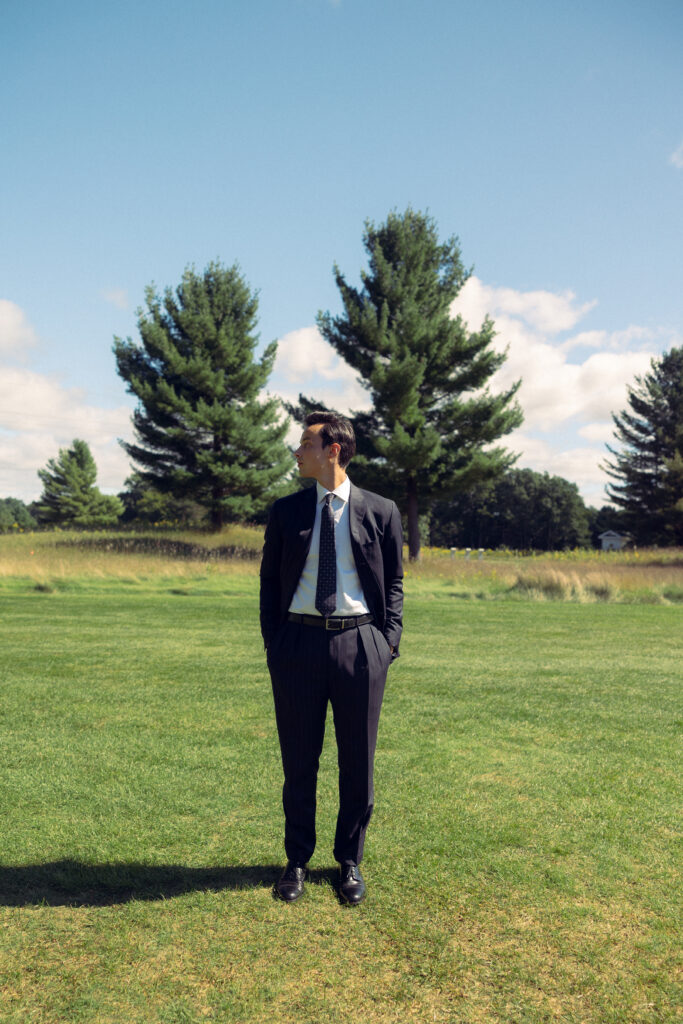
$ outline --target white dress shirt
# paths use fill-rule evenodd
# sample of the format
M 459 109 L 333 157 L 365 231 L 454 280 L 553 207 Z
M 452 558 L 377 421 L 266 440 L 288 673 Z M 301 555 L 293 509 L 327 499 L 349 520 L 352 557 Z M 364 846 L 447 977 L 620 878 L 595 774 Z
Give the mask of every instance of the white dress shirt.
M 348 477 L 333 492 L 331 504 L 335 526 L 336 578 L 336 601 L 335 616 L 359 616 L 369 612 L 356 569 L 351 546 L 349 516 L 350 481 Z M 316 482 L 317 499 L 314 523 L 310 547 L 298 585 L 288 610 L 298 614 L 321 615 L 314 605 L 317 583 L 319 554 L 321 514 L 322 505 L 328 492 L 321 484 Z

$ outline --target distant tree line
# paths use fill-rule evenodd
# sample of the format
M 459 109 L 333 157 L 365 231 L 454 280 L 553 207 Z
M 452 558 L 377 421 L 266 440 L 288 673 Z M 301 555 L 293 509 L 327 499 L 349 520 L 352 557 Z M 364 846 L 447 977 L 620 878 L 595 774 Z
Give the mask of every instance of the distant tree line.
M 616 507 L 605 505 L 599 510 L 585 505 L 576 486 L 563 478 L 533 471 L 512 469 L 492 485 L 467 492 L 448 501 L 436 501 L 429 517 L 423 517 L 420 524 L 423 542 L 439 547 L 506 548 L 517 550 L 554 550 L 599 545 L 600 533 L 609 529 L 625 531 L 623 515 Z M 41 502 L 26 503 L 16 498 L 0 499 L 0 534 L 56 525 L 66 528 L 111 528 L 118 525 L 126 527 L 175 526 L 203 527 L 207 525 L 207 510 L 188 499 L 176 499 L 149 486 L 136 474 L 132 474 L 118 497 L 122 511 L 119 516 L 115 508 L 104 521 L 100 515 L 90 518 L 86 511 L 92 504 L 86 497 L 82 502 L 80 513 L 70 519 L 65 515 L 57 521 L 43 518 Z M 72 509 L 78 506 L 79 496 L 71 494 L 69 504 Z M 250 521 L 264 522 L 266 512 Z
M 586 505 L 576 485 L 561 477 L 526 469 L 511 469 L 491 484 L 462 493 L 449 500 L 434 503 L 429 528 L 429 543 L 435 546 L 445 547 L 526 550 L 563 550 L 600 545 L 600 534 L 606 530 L 624 531 L 623 517 L 619 509 L 606 505 L 599 509 Z
M 497 394 L 488 385 L 506 356 L 493 348 L 494 324 L 487 318 L 475 332 L 450 310 L 468 276 L 456 237 L 440 242 L 434 220 L 409 208 L 402 214 L 393 211 L 382 225 L 367 221 L 363 238 L 368 264 L 357 289 L 334 267 L 343 312 L 317 314 L 322 336 L 356 372 L 372 401 L 371 410 L 352 413 L 359 447 L 352 474 L 354 481 L 395 499 L 404 515 L 410 558 L 418 558 L 422 542 L 451 546 L 550 550 L 595 543 L 599 526 L 627 531 L 636 543 L 683 544 L 683 348 L 669 351 L 628 392 L 629 409 L 613 414 L 617 447 L 609 447 L 610 507 L 587 509 L 575 485 L 562 478 L 515 467 L 516 456 L 497 443 L 523 421 L 516 397 L 520 382 Z M 114 338 L 115 368 L 138 403 L 133 415 L 134 442 L 121 442 L 135 466 L 120 496 L 103 495 L 96 486 L 96 467 L 87 443 L 77 438 L 39 471 L 44 493 L 29 509 L 13 498 L 0 503 L 0 531 L 19 527 L 19 520 L 89 529 L 124 523 L 187 523 L 219 529 L 228 521 L 262 522 L 272 501 L 296 487 L 292 458 L 284 440 L 288 425 L 283 405 L 265 392 L 276 354 L 275 341 L 256 359 L 258 297 L 236 267 L 213 262 L 200 274 L 188 267 L 176 291 L 148 288 L 138 318 L 139 341 Z M 299 421 L 313 408 L 326 408 L 318 399 L 302 395 L 286 410 Z
M 586 546 L 590 544 L 590 515 L 576 485 L 560 477 L 525 469 L 512 469 L 490 484 L 481 486 L 442 502 L 437 502 L 433 508 L 430 540 L 433 545 L 442 546 L 553 550 Z
M 37 528 L 37 521 L 26 504 L 19 499 L 9 497 L 0 499 L 0 533 L 6 533 L 18 530 L 31 530 Z

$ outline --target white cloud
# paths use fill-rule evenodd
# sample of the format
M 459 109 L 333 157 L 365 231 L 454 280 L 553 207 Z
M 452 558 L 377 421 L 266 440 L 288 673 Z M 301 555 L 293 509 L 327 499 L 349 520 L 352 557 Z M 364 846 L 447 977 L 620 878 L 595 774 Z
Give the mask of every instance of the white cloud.
M 0 432 L 0 497 L 16 497 L 28 502 L 39 497 L 42 487 L 37 475 L 37 470 L 44 467 L 50 458 L 58 456 L 59 449 L 70 446 L 75 437 L 80 437 L 88 442 L 98 469 L 97 484 L 104 492 L 118 492 L 122 487 L 123 481 L 131 471 L 125 454 L 112 436 L 107 439 L 94 441 L 82 430 L 69 437 L 60 436 L 58 432 L 47 429 L 12 435 Z
M 596 447 L 558 444 L 554 438 L 540 438 L 527 435 L 522 428 L 504 439 L 505 446 L 520 455 L 515 467 L 532 469 L 538 472 L 547 472 L 553 476 L 560 476 L 576 484 L 586 503 L 599 507 L 607 501 L 604 489 L 607 478 L 600 465 L 607 453 L 603 446 Z
M 584 331 L 564 341 L 558 346 L 561 351 L 567 352 L 575 348 L 604 348 L 608 346 L 610 336 L 608 332 L 603 330 Z
M 97 484 L 105 491 L 118 491 L 130 470 L 127 457 L 117 442 L 117 438 L 131 436 L 130 409 L 126 407 L 103 408 L 90 404 L 81 389 L 65 387 L 58 378 L 13 365 L 0 365 L 0 496 L 13 496 L 28 501 L 40 496 L 41 486 L 36 470 L 44 467 L 49 459 L 58 455 L 59 449 L 70 445 L 75 438 L 83 438 L 90 447 L 98 468 Z M 33 343 L 37 340 L 23 312 L 11 303 L 5 303 L 5 314 L 8 306 L 13 307 L 3 322 L 11 328 L 4 335 L 5 340 L 13 338 L 20 343 L 27 338 Z M 4 354 L 12 354 L 10 345 L 0 351 Z
M 600 466 L 607 454 L 604 444 L 614 438 L 610 413 L 623 409 L 627 403 L 627 389 L 636 376 L 648 372 L 651 360 L 674 333 L 632 325 L 618 331 L 588 330 L 565 337 L 594 306 L 596 302 L 580 303 L 571 291 L 555 295 L 544 291 L 516 292 L 511 289 L 488 287 L 475 277 L 469 279 L 452 307 L 453 314 L 460 314 L 473 331 L 478 329 L 487 314 L 494 320 L 497 334 L 493 345 L 500 351 L 508 350 L 506 361 L 491 381 L 492 390 L 502 390 L 521 378 L 518 398 L 525 415 L 523 427 L 502 441 L 509 449 L 522 453 L 518 465 L 562 476 L 577 483 L 584 497 L 595 505 L 604 503 L 607 478 Z M 570 363 L 568 353 L 581 354 L 582 348 L 590 354 Z
M 96 441 L 110 435 L 114 429 L 120 429 L 123 422 L 122 416 L 130 417 L 130 409 L 105 409 L 87 404 L 82 390 L 77 388 L 65 388 L 58 379 L 23 368 L 3 367 L 0 371 L 0 427 L 5 430 L 17 432 L 43 431 L 47 429 L 71 440 L 75 437 L 87 435 Z
M 608 443 L 614 440 L 614 424 L 612 420 L 589 423 L 579 429 L 578 434 L 590 442 L 603 443 Z
M 674 166 L 679 169 L 683 169 L 683 142 L 681 142 L 677 149 L 671 154 L 669 162 Z
M 35 346 L 38 340 L 35 332 L 23 311 L 17 304 L 5 299 L 0 299 L 0 355 L 23 355 L 26 350 Z
M 644 350 L 647 347 L 651 348 L 653 342 L 657 339 L 670 332 L 662 330 L 655 330 L 635 325 L 631 325 L 623 330 L 611 332 L 608 336 L 608 347 L 617 350 L 622 350 L 635 347 L 640 350 Z
M 576 384 L 576 416 L 582 419 L 608 418 L 612 411 L 619 411 L 627 404 L 627 386 L 632 384 L 636 375 L 647 373 L 654 352 L 613 353 L 604 352 L 593 355 L 580 366 Z
M 618 332 L 592 331 L 576 335 L 567 342 L 558 337 L 594 307 L 595 303 L 577 304 L 571 291 L 555 297 L 559 300 L 553 304 L 551 293 L 541 291 L 517 293 L 510 289 L 490 288 L 475 278 L 470 278 L 452 308 L 453 313 L 460 313 L 472 329 L 477 330 L 487 313 L 494 319 L 497 334 L 494 344 L 501 351 L 507 349 L 507 360 L 492 380 L 492 389 L 509 387 L 517 378 L 523 380 L 518 396 L 525 415 L 525 429 L 550 432 L 573 420 L 576 427 L 583 422 L 608 419 L 611 412 L 622 408 L 626 400 L 626 389 L 636 375 L 648 370 L 654 350 L 628 350 L 633 341 L 653 340 L 654 332 L 634 326 Z M 581 346 L 603 349 L 593 353 L 582 363 L 570 363 L 566 357 L 569 349 Z
M 129 306 L 128 299 L 128 295 L 126 289 L 111 289 L 107 290 L 103 290 L 100 294 L 107 302 L 122 310 L 127 310 Z
M 296 402 L 300 393 L 319 400 L 343 413 L 370 408 L 368 393 L 357 381 L 357 372 L 342 360 L 313 325 L 290 332 L 279 339 L 276 359 L 269 388 L 287 401 Z
M 559 294 L 541 290 L 522 292 L 513 289 L 488 286 L 475 276 L 471 276 L 452 306 L 454 311 L 462 314 L 464 319 L 475 329 L 480 325 L 487 313 L 498 323 L 500 316 L 511 317 L 524 323 L 536 331 L 554 334 L 570 329 L 598 303 L 596 299 L 577 306 L 575 294 L 569 290 Z
M 651 348 L 657 337 L 667 332 L 657 331 L 643 327 L 632 325 L 625 329 L 611 332 L 601 330 L 585 331 L 571 337 L 563 342 L 558 346 L 562 351 L 567 352 L 577 348 L 597 348 L 605 350 L 622 351 L 629 349 L 641 350 L 645 348 Z

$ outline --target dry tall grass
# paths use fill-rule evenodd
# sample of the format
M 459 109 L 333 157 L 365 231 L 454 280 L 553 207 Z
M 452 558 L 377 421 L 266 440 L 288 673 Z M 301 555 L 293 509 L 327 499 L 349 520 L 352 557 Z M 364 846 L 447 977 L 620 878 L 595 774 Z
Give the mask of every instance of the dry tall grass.
M 683 603 L 683 549 L 652 549 L 633 552 L 602 552 L 582 551 L 520 555 L 513 552 L 455 552 L 425 548 L 420 562 L 406 563 L 406 592 L 448 591 L 455 597 L 478 599 L 522 598 L 582 602 L 607 601 L 661 603 Z M 0 583 L 13 581 L 42 589 L 56 588 L 78 581 L 116 581 L 142 584 L 151 582 L 224 580 L 228 576 L 256 577 L 259 567 L 259 558 L 217 557 L 218 549 L 240 549 L 245 553 L 259 554 L 263 540 L 263 528 L 231 525 L 218 534 L 144 531 L 138 534 L 61 532 L 28 533 L 0 536 Z M 107 541 L 119 542 L 122 537 L 158 543 L 158 553 L 106 550 Z M 191 557 L 171 556 L 163 550 L 166 542 L 179 542 L 192 549 Z
M 433 585 L 437 581 L 452 587 L 459 596 L 483 597 L 499 596 L 503 593 L 544 600 L 567 600 L 580 602 L 611 601 L 683 602 L 683 549 L 646 549 L 635 552 L 615 552 L 581 551 L 540 553 L 521 555 L 511 552 L 451 552 L 440 549 L 426 549 L 420 562 L 408 565 L 407 574 L 419 586 Z
M 0 580 L 25 580 L 39 587 L 50 587 L 77 580 L 109 580 L 122 582 L 143 583 L 152 580 L 203 580 L 208 576 L 235 575 L 257 575 L 259 559 L 250 560 L 237 557 L 218 559 L 211 554 L 216 548 L 225 547 L 260 550 L 264 536 L 259 528 L 230 525 L 219 534 L 143 532 L 124 536 L 142 539 L 148 538 L 160 542 L 159 553 L 107 550 L 107 539 L 118 540 L 123 535 L 111 533 L 80 533 L 73 531 L 56 531 L 44 533 L 20 533 L 0 537 Z M 170 557 L 163 553 L 163 540 L 184 542 L 196 548 L 196 556 L 190 558 Z M 206 558 L 201 557 L 202 548 L 206 551 Z M 103 546 L 92 546 L 94 541 Z

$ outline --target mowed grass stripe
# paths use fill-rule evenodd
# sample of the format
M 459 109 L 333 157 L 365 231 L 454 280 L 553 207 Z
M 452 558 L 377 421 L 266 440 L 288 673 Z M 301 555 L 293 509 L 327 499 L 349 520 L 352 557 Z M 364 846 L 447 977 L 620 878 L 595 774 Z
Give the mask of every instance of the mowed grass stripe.
M 369 901 L 353 912 L 339 906 L 334 896 L 331 851 L 336 805 L 335 749 L 330 735 L 323 752 L 319 792 L 319 842 L 306 898 L 291 908 L 273 900 L 271 889 L 282 861 L 281 775 L 270 691 L 257 625 L 257 580 L 245 575 L 211 596 L 148 592 L 31 594 L 1 598 L 0 783 L 4 825 L 0 867 L 0 1020 L 51 1022 L 320 1021 L 629 1022 L 674 1020 L 676 1010 L 678 749 L 682 618 L 679 607 L 457 601 L 424 591 L 409 596 L 402 656 L 390 673 L 380 729 L 376 779 L 377 807 L 365 858 Z

